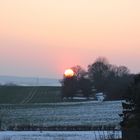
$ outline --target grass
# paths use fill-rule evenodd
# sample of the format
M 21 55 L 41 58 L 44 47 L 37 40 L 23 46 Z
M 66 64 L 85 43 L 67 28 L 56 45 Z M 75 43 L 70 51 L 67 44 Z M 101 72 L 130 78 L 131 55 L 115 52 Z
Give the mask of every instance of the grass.
M 18 86 L 0 86 L 0 104 L 21 104 L 25 100 L 26 102 L 24 103 L 47 103 L 60 102 L 61 100 L 61 98 L 60 94 L 61 90 L 60 87 L 56 87 L 42 86 L 38 87 Z M 31 98 L 28 98 L 29 97 Z

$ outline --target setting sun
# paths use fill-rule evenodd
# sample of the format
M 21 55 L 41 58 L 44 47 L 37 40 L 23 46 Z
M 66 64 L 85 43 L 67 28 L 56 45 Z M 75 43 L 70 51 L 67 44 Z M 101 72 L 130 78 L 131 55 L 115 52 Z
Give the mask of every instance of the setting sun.
M 73 77 L 74 75 L 74 71 L 71 69 L 66 69 L 64 73 L 64 76 L 67 77 Z

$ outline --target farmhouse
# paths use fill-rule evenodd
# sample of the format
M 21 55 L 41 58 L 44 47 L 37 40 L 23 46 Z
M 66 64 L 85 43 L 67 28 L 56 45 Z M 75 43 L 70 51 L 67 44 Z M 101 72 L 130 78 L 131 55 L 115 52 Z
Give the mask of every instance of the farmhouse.
M 100 93 L 96 93 L 95 97 L 97 100 L 102 102 L 105 98 L 105 94 L 101 92 Z

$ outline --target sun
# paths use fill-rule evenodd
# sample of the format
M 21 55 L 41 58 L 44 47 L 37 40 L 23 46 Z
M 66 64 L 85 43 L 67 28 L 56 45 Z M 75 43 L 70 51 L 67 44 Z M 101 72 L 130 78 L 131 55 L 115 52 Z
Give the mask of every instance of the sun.
M 64 73 L 64 76 L 68 78 L 75 76 L 74 75 L 74 71 L 71 69 L 66 69 Z

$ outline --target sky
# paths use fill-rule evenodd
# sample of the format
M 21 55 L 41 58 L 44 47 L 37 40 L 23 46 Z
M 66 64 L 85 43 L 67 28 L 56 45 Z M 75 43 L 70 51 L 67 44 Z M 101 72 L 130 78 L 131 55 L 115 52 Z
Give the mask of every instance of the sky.
M 61 78 L 65 69 L 69 68 L 76 65 L 79 65 L 86 69 L 88 65 L 93 63 L 98 57 L 106 57 L 111 64 L 124 65 L 128 67 L 132 73 L 136 73 L 140 72 L 140 4 L 140 0 L 0 0 L 0 75 L 8 75 L 23 76 L 38 77 Z

